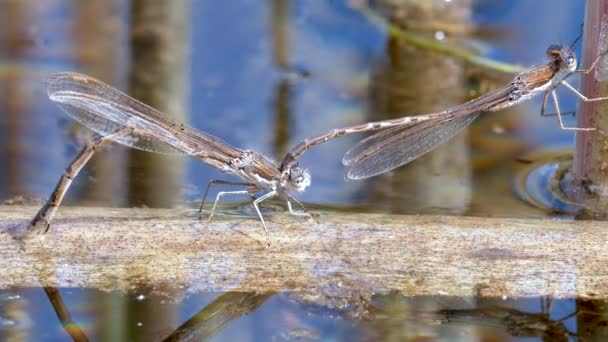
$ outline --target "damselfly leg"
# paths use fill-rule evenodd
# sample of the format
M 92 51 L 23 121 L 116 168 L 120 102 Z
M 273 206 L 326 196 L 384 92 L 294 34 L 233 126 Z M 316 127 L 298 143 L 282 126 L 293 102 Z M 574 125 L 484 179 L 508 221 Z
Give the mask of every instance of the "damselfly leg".
M 234 191 L 219 191 L 214 202 L 206 222 L 208 224 L 210 223 L 215 214 L 216 209 L 219 202 L 222 197 L 230 195 L 250 195 L 251 197 L 251 190 L 238 190 Z M 264 229 L 267 233 L 267 231 L 265 223 L 262 218 L 262 223 L 264 227 Z M 261 219 L 261 214 L 260 217 Z
M 266 224 L 264 220 L 261 212 L 259 206 L 260 203 L 266 200 L 274 197 L 279 194 L 274 190 L 270 192 L 253 201 L 253 204 L 256 211 L 262 223 L 265 232 L 267 237 L 268 245 L 270 245 L 270 239 Z
M 546 113 L 546 105 L 548 100 L 549 92 L 545 92 L 543 99 L 543 102 L 541 108 L 541 117 L 557 116 L 557 114 L 555 113 Z M 573 111 L 567 111 L 569 112 L 564 112 L 560 113 L 562 116 L 569 115 L 575 116 L 577 112 Z
M 559 107 L 559 103 L 555 89 L 545 92 L 543 100 L 543 105 L 541 109 L 541 113 L 543 115 L 549 92 L 551 93 L 552 98 L 553 102 L 559 122 L 560 128 L 564 130 L 581 131 L 593 131 L 597 128 L 589 127 L 584 128 L 576 127 L 566 127 L 563 122 L 562 118 L 562 114 Z M 608 100 L 608 97 L 603 97 L 589 98 L 584 95 L 579 91 L 571 85 L 564 79 L 561 82 L 562 85 L 569 90 L 578 97 L 581 101 L 586 102 L 594 102 Z M 585 75 L 593 71 L 599 62 L 608 53 L 608 49 L 596 57 L 589 68 L 585 69 L 578 69 L 573 72 Z
M 287 196 L 288 198 L 287 203 L 290 214 L 297 216 L 308 217 L 312 217 L 312 215 L 308 212 L 303 204 L 292 196 L 288 194 Z M 291 201 L 295 202 L 301 209 L 301 211 L 295 211 L 292 206 Z
M 608 50 L 605 50 L 598 55 L 589 67 L 590 68 L 584 69 L 578 69 L 573 72 L 575 73 L 586 74 L 590 73 L 594 69 L 601 59 L 607 55 L 608 54 Z
M 201 213 L 203 209 L 208 193 L 211 187 L 211 186 L 219 184 L 223 185 L 238 186 L 242 186 L 251 188 L 255 188 L 255 184 L 242 182 L 238 182 L 219 180 L 210 180 L 207 185 L 206 189 L 202 198 L 201 203 L 199 210 L 199 213 Z M 255 197 L 253 193 L 254 192 L 258 191 L 257 190 L 252 192 L 250 191 L 249 193 L 252 200 L 255 200 Z

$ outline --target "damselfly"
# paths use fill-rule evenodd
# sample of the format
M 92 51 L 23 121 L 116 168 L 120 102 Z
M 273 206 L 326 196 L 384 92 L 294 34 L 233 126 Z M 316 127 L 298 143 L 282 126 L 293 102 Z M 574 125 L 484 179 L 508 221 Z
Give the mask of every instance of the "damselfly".
M 511 83 L 504 87 L 475 99 L 440 112 L 367 123 L 331 130 L 316 137 L 306 139 L 292 148 L 283 159 L 280 169 L 285 171 L 287 176 L 291 167 L 295 166 L 299 157 L 305 152 L 314 146 L 342 136 L 386 129 L 362 140 L 347 151 L 342 161 L 348 168 L 346 176 L 350 179 L 363 179 L 386 172 L 412 161 L 428 152 L 457 134 L 470 124 L 481 112 L 490 112 L 510 107 L 539 94 L 544 94 L 541 115 L 545 114 L 546 103 L 550 94 L 561 128 L 567 130 L 592 131 L 596 128 L 564 127 L 555 88 L 560 85 L 564 86 L 585 102 L 606 100 L 608 97 L 587 98 L 567 82 L 566 78 L 576 73 L 586 74 L 592 71 L 606 52 L 597 57 L 588 69 L 577 69 L 577 59 L 571 47 L 564 47 L 552 44 L 547 50 L 548 62 L 525 71 L 516 76 Z
M 145 151 L 164 153 L 176 151 L 195 157 L 226 173 L 240 177 L 245 182 L 210 181 L 203 197 L 203 204 L 210 186 L 217 183 L 244 186 L 246 190 L 219 192 L 209 215 L 208 222 L 213 217 L 219 200 L 223 196 L 231 194 L 251 194 L 263 190 L 269 191 L 252 202 L 268 238 L 268 231 L 259 207 L 260 202 L 279 195 L 286 201 L 290 213 L 297 215 L 308 215 L 300 202 L 289 193 L 304 191 L 310 184 L 310 176 L 308 172 L 295 166 L 281 172 L 276 164 L 268 158 L 258 153 L 248 150 L 241 150 L 213 136 L 185 125 L 170 118 L 163 113 L 145 104 L 94 78 L 76 73 L 66 72 L 52 75 L 48 79 L 48 96 L 75 120 L 97 133 L 68 167 L 57 184 L 52 194 L 31 222 L 29 228 L 44 233 L 48 231 L 51 222 L 72 181 L 100 146 L 110 142 L 115 142 Z M 292 200 L 301 207 L 303 211 L 293 211 Z

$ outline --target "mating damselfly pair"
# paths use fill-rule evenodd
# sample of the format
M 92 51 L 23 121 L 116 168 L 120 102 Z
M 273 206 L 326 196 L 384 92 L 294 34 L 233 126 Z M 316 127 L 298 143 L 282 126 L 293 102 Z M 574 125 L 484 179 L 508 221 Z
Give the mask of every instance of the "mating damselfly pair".
M 517 104 L 543 93 L 542 115 L 550 95 L 561 127 L 567 130 L 594 131 L 593 127 L 564 127 L 555 89 L 562 84 L 585 102 L 606 100 L 608 97 L 587 98 L 565 80 L 572 75 L 590 73 L 606 53 L 601 53 L 587 69 L 577 69 L 577 59 L 571 47 L 552 45 L 547 49 L 548 61 L 518 74 L 511 82 L 502 88 L 467 102 L 439 112 L 368 123 L 330 130 L 318 136 L 306 139 L 292 148 L 279 164 L 256 152 L 237 148 L 213 136 L 185 125 L 102 82 L 86 75 L 68 72 L 51 75 L 48 79 L 48 96 L 75 120 L 97 133 L 67 168 L 50 197 L 29 225 L 30 230 L 46 233 L 56 212 L 72 181 L 100 146 L 112 142 L 151 152 L 164 152 L 174 150 L 195 157 L 224 172 L 241 178 L 242 182 L 210 181 L 203 197 L 203 205 L 210 184 L 244 185 L 244 190 L 218 192 L 207 220 L 211 221 L 221 197 L 228 194 L 252 195 L 261 191 L 267 192 L 252 202 L 268 238 L 268 230 L 260 209 L 260 203 L 277 195 L 285 200 L 290 214 L 310 216 L 293 194 L 305 190 L 311 183 L 311 175 L 297 164 L 300 156 L 312 147 L 339 137 L 359 133 L 379 131 L 355 144 L 344 156 L 342 161 L 347 167 L 347 177 L 351 179 L 363 179 L 386 172 L 414 160 L 454 136 L 468 126 L 480 113 L 500 110 Z M 293 202 L 299 206 L 299 210 L 293 209 Z

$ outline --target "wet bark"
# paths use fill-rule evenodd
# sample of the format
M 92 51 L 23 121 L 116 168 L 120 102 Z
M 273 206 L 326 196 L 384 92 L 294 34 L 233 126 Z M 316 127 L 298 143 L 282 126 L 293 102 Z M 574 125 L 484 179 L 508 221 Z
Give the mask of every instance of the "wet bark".
M 265 215 L 270 233 L 270 247 L 266 247 L 265 234 L 256 216 L 219 216 L 207 226 L 199 218 L 195 209 L 119 209 L 62 207 L 50 233 L 41 238 L 36 236 L 19 242 L 14 239 L 38 208 L 30 206 L 0 206 L 0 288 L 40 286 L 81 287 L 126 291 L 147 286 L 152 292 L 167 293 L 176 288 L 186 288 L 190 291 L 225 291 L 237 288 L 241 291 L 295 291 L 338 283 L 376 293 L 394 292 L 406 295 L 503 296 L 511 297 L 549 295 L 560 297 L 576 296 L 602 298 L 608 294 L 608 276 L 605 271 L 608 254 L 605 249 L 608 233 L 603 222 L 440 216 L 361 214 L 313 211 L 316 221 L 291 216 L 282 210 Z

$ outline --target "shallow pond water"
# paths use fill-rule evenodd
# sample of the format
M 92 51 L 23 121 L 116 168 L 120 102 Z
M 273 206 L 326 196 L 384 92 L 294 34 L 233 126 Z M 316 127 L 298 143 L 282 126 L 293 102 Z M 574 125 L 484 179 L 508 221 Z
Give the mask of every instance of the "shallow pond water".
M 0 199 L 45 198 L 88 134 L 77 126 L 46 98 L 43 79 L 50 72 L 71 70 L 91 74 L 196 127 L 238 147 L 252 149 L 278 160 L 296 142 L 329 129 L 363 122 L 445 109 L 509 82 L 513 75 L 453 57 L 389 36 L 377 18 L 388 18 L 417 37 L 499 61 L 524 67 L 545 62 L 545 48 L 552 43 L 568 44 L 578 36 L 584 13 L 584 3 L 566 0 L 516 1 L 377 1 L 244 1 L 226 2 L 197 0 L 166 6 L 160 1 L 90 1 L 85 4 L 69 0 L 0 2 L 6 28 L 0 40 Z M 604 335 L 603 302 L 577 299 L 406 297 L 395 294 L 368 294 L 349 297 L 324 288 L 317 297 L 295 293 L 254 294 L 244 293 L 186 294 L 175 288 L 175 297 L 149 295 L 143 288 L 124 295 L 87 289 L 59 289 L 75 324 L 66 325 L 94 340 L 158 340 L 183 332 L 182 339 L 249 340 L 570 340 L 582 335 L 591 340 Z M 531 151 L 571 148 L 574 134 L 560 130 L 555 117 L 541 118 L 540 99 L 479 118 L 466 133 L 412 164 L 364 181 L 345 181 L 341 157 L 360 137 L 338 139 L 307 152 L 299 163 L 313 174 L 312 186 L 296 197 L 312 206 L 335 206 L 355 211 L 539 218 L 556 216 L 554 208 L 530 205 L 517 194 L 518 170 Z M 200 198 L 209 179 L 225 179 L 221 172 L 191 158 L 138 153 L 118 146 L 100 153 L 81 174 L 68 194 L 67 203 L 82 205 L 169 207 Z M 69 340 L 70 336 L 62 326 L 44 289 L 0 290 L 0 339 Z M 574 97 L 559 93 L 563 110 L 575 109 Z M 175 330 L 193 318 L 187 329 Z
M 571 339 L 594 340 L 593 326 L 605 324 L 605 319 L 597 312 L 591 311 L 598 303 L 571 300 L 488 298 L 483 299 L 444 297 L 405 297 L 394 294 L 372 296 L 368 300 L 356 302 L 356 298 L 321 298 L 325 293 L 319 292 L 317 296 L 280 293 L 240 293 L 236 292 L 189 295 L 184 300 L 149 295 L 142 291 L 128 295 L 77 289 L 61 289 L 61 299 L 49 296 L 69 309 L 73 320 L 62 328 L 51 305 L 40 305 L 34 312 L 31 307 L 49 299 L 40 288 L 5 292 L 1 300 L 3 307 L 9 308 L 0 321 L 0 335 L 6 340 L 13 338 L 24 340 L 70 340 L 69 332 L 74 338 L 85 336 L 91 340 L 230 340 L 290 341 L 373 340 L 447 340 L 452 341 L 483 340 L 492 341 L 536 339 L 550 341 L 567 341 Z

